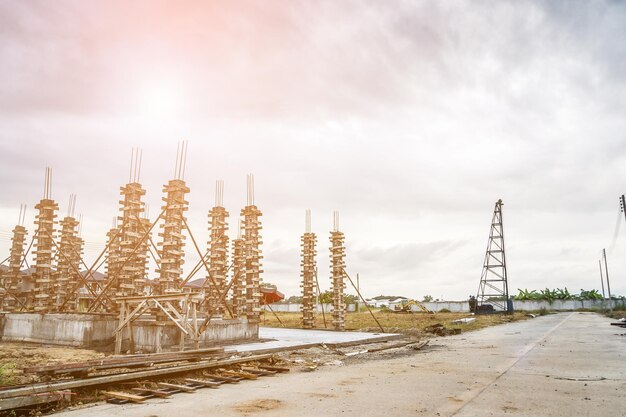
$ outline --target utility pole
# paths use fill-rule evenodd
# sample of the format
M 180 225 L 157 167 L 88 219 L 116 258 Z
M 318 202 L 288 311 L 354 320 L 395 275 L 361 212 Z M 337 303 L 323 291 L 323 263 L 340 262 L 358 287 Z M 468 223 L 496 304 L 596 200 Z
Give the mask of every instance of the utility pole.
M 608 265 L 607 263 L 606 252 L 604 248 L 603 249 L 603 255 L 605 266 L 606 278 L 607 284 L 607 288 L 609 300 L 609 309 L 612 313 L 612 306 L 611 295 L 609 277 Z
M 357 287 L 357 291 L 360 292 L 359 274 L 358 272 L 356 275 Z M 356 304 L 356 311 L 357 313 L 361 311 L 360 310 L 359 301 L 357 297 Z
M 620 203 L 620 211 L 624 213 L 625 218 L 626 220 L 626 209 L 625 211 L 626 205 L 626 199 L 624 194 L 623 194 L 619 197 Z
M 602 270 L 601 260 L 599 260 L 600 275 L 601 281 L 601 286 L 602 290 L 603 300 L 606 298 L 605 295 L 604 282 Z

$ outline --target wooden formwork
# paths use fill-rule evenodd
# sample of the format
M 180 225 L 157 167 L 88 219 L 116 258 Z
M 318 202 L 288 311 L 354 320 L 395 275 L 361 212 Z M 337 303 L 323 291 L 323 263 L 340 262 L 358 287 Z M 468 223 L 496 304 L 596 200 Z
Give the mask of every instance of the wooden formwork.
M 120 231 L 118 227 L 112 227 L 107 233 L 107 241 L 106 250 L 107 254 L 105 262 L 105 271 L 108 281 L 112 280 L 116 273 L 116 269 L 118 269 L 121 264 L 119 262 L 120 252 L 119 237 Z M 114 311 L 117 305 L 109 303 L 107 306 L 107 311 Z M 114 297 L 116 290 L 113 284 L 109 289 L 110 295 Z
M 245 244 L 243 239 L 240 236 L 232 241 L 232 252 L 233 256 L 232 269 L 232 290 L 231 301 L 233 318 L 239 318 L 245 316 L 245 307 L 246 303 L 245 294 L 245 277 L 244 273 L 245 269 Z
M 227 233 L 228 228 L 227 221 L 229 214 L 224 207 L 216 206 L 209 211 L 210 227 L 210 239 L 208 243 L 209 247 L 210 273 L 216 285 L 210 282 L 207 293 L 207 300 L 205 304 L 208 310 L 213 313 L 213 317 L 221 317 L 224 313 L 224 307 L 223 302 L 219 302 L 221 295 L 226 288 L 226 281 L 228 256 L 229 240 Z
M 22 307 L 17 296 L 20 277 L 21 266 L 23 261 L 24 248 L 27 231 L 25 227 L 21 225 L 16 225 L 12 232 L 13 233 L 9 259 L 8 269 L 4 274 L 4 283 L 5 293 L 3 302 L 1 306 L 4 311 L 12 312 L 19 311 Z
M 260 246 L 262 242 L 260 235 L 261 226 L 259 218 L 262 214 L 260 210 L 254 205 L 248 205 L 241 212 L 243 219 L 243 232 L 245 263 L 245 274 L 246 316 L 250 322 L 255 323 L 259 321 L 260 313 L 260 302 L 261 294 L 260 290 L 261 280 L 260 275 L 263 271 L 261 269 L 261 261 L 262 259 Z
M 35 222 L 37 230 L 35 238 L 34 248 L 33 252 L 35 256 L 35 275 L 34 301 L 33 303 L 35 311 L 45 312 L 54 310 L 56 306 L 54 276 L 52 267 L 55 255 L 54 241 L 55 237 L 55 229 L 58 206 L 56 202 L 48 198 L 43 198 L 35 207 L 38 211 Z
M 120 203 L 120 214 L 117 219 L 119 223 L 120 232 L 117 236 L 118 241 L 111 246 L 118 251 L 113 260 L 109 262 L 109 273 L 114 272 L 108 277 L 115 280 L 111 296 L 120 297 L 137 296 L 142 295 L 146 280 L 148 249 L 148 240 L 142 238 L 144 234 L 144 226 L 142 219 L 145 209 L 144 204 L 141 200 L 146 192 L 138 182 L 131 182 L 120 188 L 122 199 Z
M 317 238 L 315 234 L 309 232 L 303 234 L 301 240 L 301 275 L 302 280 L 301 284 L 302 292 L 302 320 L 303 328 L 315 328 L 315 305 L 316 307 L 315 287 L 316 249 L 316 244 Z
M 162 190 L 167 194 L 162 199 L 165 203 L 163 207 L 164 212 L 163 216 L 164 220 L 160 227 L 163 231 L 158 234 L 161 239 L 157 245 L 160 246 L 159 253 L 160 258 L 157 273 L 159 274 L 157 278 L 157 292 L 160 294 L 175 294 L 181 291 L 180 286 L 182 279 L 184 256 L 185 237 L 182 233 L 184 228 L 184 212 L 188 210 L 188 203 L 185 199 L 185 195 L 190 191 L 183 180 L 179 179 L 169 180 Z
M 82 244 L 82 240 L 77 234 L 77 227 L 79 223 L 74 217 L 67 216 L 60 221 L 61 228 L 60 233 L 59 251 L 57 254 L 57 264 L 55 274 L 55 306 L 57 310 L 61 303 L 66 299 L 65 307 L 66 311 L 75 311 L 77 308 L 78 297 L 76 292 L 69 293 L 79 280 L 78 274 L 83 250 Z
M 335 230 L 331 232 L 330 237 L 331 246 L 330 247 L 331 272 L 333 303 L 332 322 L 335 330 L 345 330 L 345 314 L 346 308 L 344 298 L 344 290 L 346 286 L 344 279 L 345 257 L 344 234 L 338 230 L 337 224 L 339 219 L 336 219 L 335 225 Z

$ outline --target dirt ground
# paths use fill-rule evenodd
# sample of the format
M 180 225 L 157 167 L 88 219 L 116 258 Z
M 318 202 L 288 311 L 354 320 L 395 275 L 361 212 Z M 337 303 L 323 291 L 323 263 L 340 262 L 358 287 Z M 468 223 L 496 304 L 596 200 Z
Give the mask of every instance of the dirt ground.
M 0 386 L 13 385 L 19 385 L 28 383 L 41 382 L 41 380 L 36 376 L 24 374 L 21 370 L 25 367 L 77 362 L 100 358 L 105 356 L 105 354 L 97 351 L 85 349 L 61 347 L 44 346 L 36 344 L 0 342 Z
M 499 314 L 472 316 L 467 313 L 437 313 L 433 314 L 421 313 L 395 313 L 383 310 L 374 310 L 373 314 L 383 327 L 386 333 L 401 333 L 413 336 L 426 336 L 430 333 L 428 327 L 442 325 L 453 333 L 455 329 L 462 331 L 471 331 L 491 326 L 530 318 L 526 312 L 517 312 L 512 315 L 505 315 Z M 265 312 L 261 325 L 275 327 L 301 328 L 301 313 Z M 356 313 L 347 313 L 346 318 L 346 330 L 370 331 L 377 332 L 381 330 L 372 316 L 368 311 Z M 315 323 L 317 329 L 324 329 L 324 318 L 323 314 L 317 314 Z M 476 317 L 475 321 L 465 324 L 456 324 L 452 321 L 467 317 Z M 332 328 L 331 315 L 325 314 L 328 328 Z

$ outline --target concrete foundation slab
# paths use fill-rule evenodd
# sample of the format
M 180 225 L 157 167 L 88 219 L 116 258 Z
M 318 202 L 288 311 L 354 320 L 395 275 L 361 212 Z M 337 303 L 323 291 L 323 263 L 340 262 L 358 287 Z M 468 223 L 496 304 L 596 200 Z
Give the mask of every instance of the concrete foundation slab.
M 52 313 L 48 314 L 28 313 L 7 313 L 0 316 L 0 341 L 29 342 L 78 347 L 95 347 L 114 343 L 113 332 L 117 325 L 117 317 L 98 314 L 70 314 Z
M 259 327 L 259 338 L 267 341 L 244 344 L 227 346 L 228 349 L 232 349 L 241 352 L 252 352 L 269 349 L 280 348 L 287 348 L 296 346 L 341 343 L 364 341 L 377 338 L 395 336 L 402 337 L 402 335 L 383 333 L 353 332 L 345 332 L 317 330 L 291 329 L 281 328 Z
M 28 313 L 8 313 L 0 315 L 0 340 L 10 342 L 29 342 L 56 345 L 88 348 L 101 347 L 109 345 L 113 347 L 115 341 L 114 332 L 118 325 L 118 317 L 111 315 L 77 313 L 73 314 L 52 313 L 48 314 Z M 201 337 L 201 346 L 208 346 L 219 344 L 232 343 L 236 341 L 249 341 L 258 339 L 259 327 L 257 323 L 250 323 L 245 319 L 212 320 L 206 330 Z M 135 321 L 132 328 L 136 351 L 153 352 L 156 345 L 156 334 L 162 328 L 161 339 L 161 346 L 165 349 L 177 348 L 180 341 L 180 329 L 172 323 L 168 326 L 157 325 L 155 321 Z
M 259 331 L 258 323 L 249 323 L 247 319 L 223 319 L 221 320 L 212 320 L 201 337 L 200 341 L 201 347 L 211 346 L 218 344 L 231 343 L 235 341 L 244 341 L 257 340 Z M 153 321 L 147 322 L 137 321 L 133 323 L 133 335 L 136 351 L 149 353 L 154 352 L 156 344 L 157 334 L 161 330 L 161 345 L 163 349 L 176 348 L 180 342 L 180 329 L 172 323 L 166 326 L 160 325 Z M 191 338 L 187 340 L 191 343 Z

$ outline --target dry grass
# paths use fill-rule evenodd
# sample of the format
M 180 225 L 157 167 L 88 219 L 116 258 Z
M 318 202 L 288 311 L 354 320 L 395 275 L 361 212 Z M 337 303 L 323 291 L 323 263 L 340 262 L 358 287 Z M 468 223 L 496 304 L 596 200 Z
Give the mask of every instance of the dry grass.
M 0 345 L 0 386 L 39 382 L 40 380 L 38 376 L 24 374 L 21 369 L 25 367 L 63 363 L 79 362 L 104 357 L 103 353 L 97 352 L 92 350 L 68 347 L 56 347 L 24 343 L 1 342 Z
M 404 314 L 381 310 L 373 310 L 374 315 L 386 332 L 403 333 L 411 335 L 417 335 L 423 333 L 426 327 L 439 324 L 448 329 L 460 329 L 465 332 L 495 325 L 528 318 L 525 312 L 517 312 L 512 315 L 497 314 L 473 316 L 467 313 L 437 313 L 433 314 L 419 313 Z M 381 331 L 370 312 L 346 313 L 346 330 Z M 276 312 L 276 316 L 270 312 L 265 312 L 262 321 L 263 326 L 280 327 L 279 318 L 283 327 L 296 328 L 301 328 L 301 313 L 290 313 Z M 476 321 L 466 324 L 453 324 L 452 321 L 466 317 L 475 317 Z M 322 314 L 316 314 L 316 328 L 325 329 Z M 327 329 L 332 329 L 331 316 L 326 314 Z

